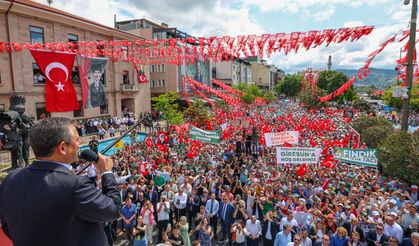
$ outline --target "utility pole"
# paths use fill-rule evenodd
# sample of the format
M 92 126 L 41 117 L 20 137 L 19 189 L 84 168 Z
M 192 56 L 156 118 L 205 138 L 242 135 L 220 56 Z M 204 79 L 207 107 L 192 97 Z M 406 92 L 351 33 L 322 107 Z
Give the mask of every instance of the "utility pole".
M 412 0 L 411 20 L 410 23 L 410 32 L 408 52 L 408 61 L 406 73 L 406 83 L 407 95 L 403 96 L 402 116 L 401 121 L 401 130 L 407 132 L 408 128 L 409 108 L 410 101 L 411 91 L 413 76 L 413 55 L 415 48 L 416 29 L 417 13 L 417 0 Z M 403 4 L 408 5 L 410 0 L 405 0 Z

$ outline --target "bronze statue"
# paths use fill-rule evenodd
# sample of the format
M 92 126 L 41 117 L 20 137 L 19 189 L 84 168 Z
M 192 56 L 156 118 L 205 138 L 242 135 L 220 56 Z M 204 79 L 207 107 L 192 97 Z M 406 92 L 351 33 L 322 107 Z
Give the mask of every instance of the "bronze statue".
M 9 111 L 7 112 L 0 113 L 0 132 L 3 132 L 4 136 L 5 143 L 3 149 L 11 151 L 12 163 L 12 169 L 25 166 L 29 164 L 29 144 L 28 139 L 29 131 L 31 127 L 34 123 L 32 117 L 25 113 L 25 106 L 26 100 L 24 96 L 12 95 L 10 98 L 10 102 Z

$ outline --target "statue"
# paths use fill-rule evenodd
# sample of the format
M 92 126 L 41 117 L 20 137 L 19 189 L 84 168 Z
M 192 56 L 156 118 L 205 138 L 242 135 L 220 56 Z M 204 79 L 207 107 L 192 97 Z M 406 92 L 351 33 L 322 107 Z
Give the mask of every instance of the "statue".
M 29 148 L 30 148 L 28 139 L 29 137 L 29 131 L 31 127 L 34 123 L 32 117 L 25 113 L 25 106 L 26 100 L 24 96 L 12 95 L 10 98 L 10 102 L 9 111 L 7 112 L 0 113 L 0 132 L 4 133 L 4 143 L 3 149 L 11 151 L 12 163 L 12 169 L 25 166 L 29 164 Z

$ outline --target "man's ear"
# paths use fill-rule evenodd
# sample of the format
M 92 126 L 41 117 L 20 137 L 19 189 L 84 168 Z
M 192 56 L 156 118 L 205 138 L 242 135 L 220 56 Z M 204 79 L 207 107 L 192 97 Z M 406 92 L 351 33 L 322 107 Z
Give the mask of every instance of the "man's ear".
M 64 141 L 63 141 L 61 142 L 60 142 L 57 146 L 55 150 L 56 152 L 57 153 L 61 155 L 65 155 L 67 151 L 67 147 Z

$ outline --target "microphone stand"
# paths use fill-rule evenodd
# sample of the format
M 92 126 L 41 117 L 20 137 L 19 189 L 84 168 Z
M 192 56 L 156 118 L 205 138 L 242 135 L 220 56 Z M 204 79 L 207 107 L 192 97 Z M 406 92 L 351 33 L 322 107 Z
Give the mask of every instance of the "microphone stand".
M 139 120 L 130 128 L 111 143 L 100 152 L 102 154 L 106 153 L 111 148 L 124 137 L 134 129 L 145 121 L 147 120 L 152 123 L 152 121 L 151 114 L 146 114 L 143 118 Z M 91 165 L 92 165 L 92 162 L 91 162 L 85 166 L 76 173 L 76 175 L 80 175 L 83 172 Z

